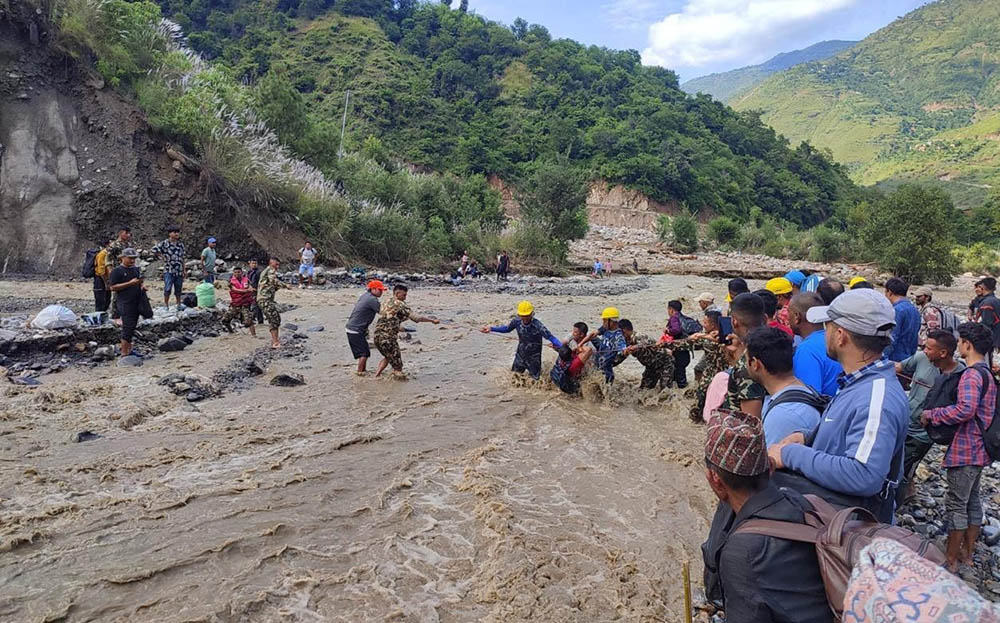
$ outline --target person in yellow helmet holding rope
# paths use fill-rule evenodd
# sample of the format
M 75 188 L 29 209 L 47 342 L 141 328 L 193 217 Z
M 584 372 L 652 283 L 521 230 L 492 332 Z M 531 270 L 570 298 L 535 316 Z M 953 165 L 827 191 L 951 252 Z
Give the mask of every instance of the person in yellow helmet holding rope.
M 517 307 L 517 317 L 512 318 L 507 325 L 481 327 L 481 333 L 508 333 L 516 330 L 519 342 L 512 366 L 512 370 L 517 373 L 522 373 L 526 371 L 536 380 L 540 378 L 543 340 L 548 339 L 556 350 L 563 344 L 538 320 L 534 316 L 534 307 L 529 301 L 521 301 Z
M 602 326 L 588 336 L 588 341 L 597 338 L 597 366 L 603 372 L 608 383 L 614 382 L 614 367 L 622 362 L 627 356 L 624 352 L 628 345 L 627 341 L 623 332 L 619 327 L 620 312 L 614 307 L 607 307 L 602 312 Z

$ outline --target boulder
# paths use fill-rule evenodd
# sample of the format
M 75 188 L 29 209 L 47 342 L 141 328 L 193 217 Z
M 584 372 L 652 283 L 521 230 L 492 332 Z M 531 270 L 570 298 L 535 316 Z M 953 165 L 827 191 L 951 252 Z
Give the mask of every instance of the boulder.
M 174 352 L 183 350 L 188 346 L 188 342 L 182 338 L 172 336 L 163 339 L 158 342 L 157 349 L 163 352 Z
M 304 385 L 305 381 L 303 376 L 299 374 L 287 374 L 283 373 L 277 375 L 270 380 L 270 385 L 275 386 L 288 387 L 292 387 Z
M 298 325 L 291 323 L 284 323 L 283 328 L 287 330 L 287 331 L 291 331 L 293 332 L 298 330 L 299 329 Z
M 120 367 L 140 367 L 144 364 L 142 358 L 136 355 L 127 355 L 129 356 L 121 357 L 116 364 Z

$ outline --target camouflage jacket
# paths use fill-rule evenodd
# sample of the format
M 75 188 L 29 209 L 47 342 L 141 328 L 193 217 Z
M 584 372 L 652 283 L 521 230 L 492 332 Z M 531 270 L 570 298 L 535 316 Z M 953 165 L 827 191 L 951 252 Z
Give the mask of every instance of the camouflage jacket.
M 669 359 L 673 358 L 673 353 L 675 349 L 674 343 L 658 344 L 657 341 L 648 336 L 641 334 L 633 334 L 631 339 L 628 345 L 638 347 L 633 351 L 632 356 L 641 364 L 646 367 L 663 367 Z
M 730 373 L 726 398 L 723 404 L 724 408 L 739 410 L 742 402 L 747 401 L 763 400 L 766 395 L 766 391 L 762 386 L 751 379 L 747 367 L 746 352 L 733 367 Z
M 279 280 L 277 273 L 272 267 L 268 266 L 262 272 L 259 280 L 256 297 L 257 301 L 274 301 L 276 291 L 280 288 L 287 288 L 287 286 Z
M 701 338 L 693 340 L 688 340 L 691 350 L 700 349 L 704 352 L 705 365 L 704 374 L 710 378 L 729 367 L 725 357 L 725 353 L 722 344 L 716 340 L 711 338 Z
M 374 340 L 387 339 L 394 339 L 399 331 L 401 323 L 409 318 L 411 314 L 411 310 L 405 302 L 393 297 L 382 303 L 374 330 Z

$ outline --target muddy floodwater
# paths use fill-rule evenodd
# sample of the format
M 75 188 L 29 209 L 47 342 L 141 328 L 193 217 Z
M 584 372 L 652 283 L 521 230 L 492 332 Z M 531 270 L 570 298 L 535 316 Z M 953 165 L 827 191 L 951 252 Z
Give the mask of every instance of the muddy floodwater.
M 642 368 L 630 359 L 619 368 L 619 382 L 608 396 L 592 383 L 584 399 L 569 398 L 545 384 L 527 386 L 512 381 L 508 371 L 517 339 L 477 333 L 478 326 L 507 320 L 520 296 L 413 288 L 409 300 L 414 311 L 443 319 L 441 327 L 421 323 L 402 349 L 409 381 L 358 379 L 342 328 L 359 290 L 282 290 L 278 300 L 299 305 L 284 318 L 310 332 L 302 350 L 274 360 L 246 389 L 192 405 L 156 382 L 174 372 L 209 376 L 266 344 L 244 334 L 199 340 L 182 352 L 158 354 L 142 368 L 78 367 L 44 377 L 38 388 L 0 386 L 0 621 L 681 621 L 681 564 L 690 559 L 696 588 L 700 588 L 700 551 L 715 502 L 701 468 L 703 429 L 686 419 L 687 402 L 676 389 L 658 395 L 635 392 Z M 613 303 L 643 332 L 660 333 L 667 299 L 712 290 L 722 300 L 724 281 L 659 275 L 646 288 L 621 296 L 533 296 L 539 319 L 561 337 L 580 319 L 596 327 L 602 306 Z M 0 296 L 89 296 L 85 284 L 3 283 Z M 267 384 L 278 373 L 302 373 L 307 385 L 290 389 Z M 101 437 L 76 443 L 80 431 L 92 431 Z M 546 348 L 546 372 L 555 353 Z

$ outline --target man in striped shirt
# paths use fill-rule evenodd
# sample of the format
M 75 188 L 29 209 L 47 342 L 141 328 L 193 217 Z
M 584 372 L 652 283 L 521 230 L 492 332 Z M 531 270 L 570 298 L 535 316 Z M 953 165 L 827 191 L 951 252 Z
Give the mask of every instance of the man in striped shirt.
M 895 313 L 887 298 L 873 290 L 852 290 L 836 298 L 830 306 L 813 307 L 806 312 L 809 323 L 824 324 L 827 354 L 841 363 L 845 374 L 839 380 L 840 389 L 828 406 L 817 429 L 809 437 L 796 432 L 768 449 L 777 467 L 793 471 L 836 496 L 850 498 L 849 504 L 866 506 L 883 522 L 891 524 L 894 508 L 894 496 L 903 467 L 903 452 L 909 417 L 908 400 L 895 374 L 894 365 L 882 356 L 895 324 Z M 845 503 L 835 498 L 832 503 Z
M 983 442 L 983 431 L 990 426 L 996 405 L 997 389 L 987 363 L 987 355 L 992 351 L 993 339 L 991 331 L 982 324 L 966 323 L 959 326 L 959 352 L 968 365 L 959 380 L 956 404 L 924 411 L 921 419 L 924 424 L 945 425 L 958 425 L 954 439 L 945 454 L 943 465 L 947 471 L 948 491 L 945 502 L 950 527 L 946 547 L 946 558 L 949 571 L 956 572 L 959 563 L 972 565 L 975 546 L 983 519 L 983 512 L 979 492 L 981 471 L 992 462 Z

